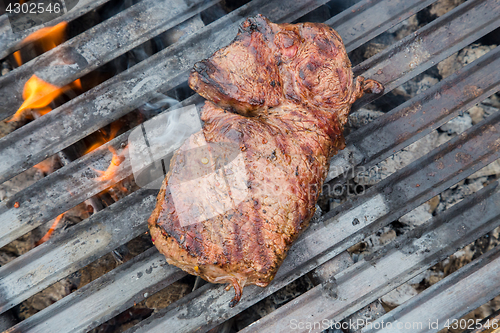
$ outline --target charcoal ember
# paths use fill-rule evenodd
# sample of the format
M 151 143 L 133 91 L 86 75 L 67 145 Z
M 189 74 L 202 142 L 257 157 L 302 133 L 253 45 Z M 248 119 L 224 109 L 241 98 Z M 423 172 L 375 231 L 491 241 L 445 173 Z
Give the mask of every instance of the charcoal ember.
M 426 202 L 426 203 L 422 204 L 400 218 L 399 219 L 400 222 L 410 227 L 411 229 L 415 227 L 423 224 L 427 221 L 432 218 L 431 209 L 430 203 Z
M 440 0 L 430 6 L 430 14 L 439 17 L 445 14 L 449 11 L 461 4 L 465 2 L 465 0 Z
M 436 147 L 439 136 L 438 131 L 432 131 L 431 133 L 401 150 L 402 151 L 397 152 L 378 164 L 371 168 L 362 172 L 357 173 L 354 179 L 355 182 L 361 185 L 373 185 L 400 169 L 408 165 L 412 162 L 428 153 Z
M 351 113 L 348 118 L 348 121 L 349 127 L 357 129 L 370 123 L 377 118 L 385 114 L 384 113 L 384 112 L 374 110 L 370 110 L 362 108 L 355 112 Z
M 190 292 L 192 288 L 189 284 L 181 282 L 176 282 L 147 298 L 144 303 L 148 308 L 153 309 L 162 309 L 186 295 Z
M 384 304 L 391 309 L 395 308 L 400 305 L 407 301 L 418 294 L 417 290 L 411 285 L 406 283 L 399 286 L 395 289 L 383 296 L 381 300 Z
M 465 131 L 471 127 L 473 126 L 472 121 L 472 119 L 470 115 L 466 113 L 463 114 L 458 116 L 452 119 L 448 122 L 440 127 L 440 130 L 448 133 L 449 134 L 459 134 Z
M 470 63 L 494 49 L 497 45 L 489 45 L 473 44 L 465 48 L 459 52 L 451 56 L 439 63 L 437 67 L 442 78 L 445 78 L 452 74 L 466 65 Z
M 50 286 L 27 299 L 15 307 L 14 311 L 19 319 L 24 320 L 70 294 L 76 287 L 71 276 L 59 281 Z
M 308 225 L 314 213 L 321 186 L 328 172 L 330 158 L 344 145 L 342 132 L 352 103 L 366 92 L 380 93 L 384 89 L 380 83 L 360 77 L 354 79 L 349 60 L 340 36 L 327 25 L 314 23 L 276 24 L 259 15 L 244 21 L 234 41 L 207 59 L 195 64 L 189 79 L 190 87 L 208 100 L 202 110 L 203 129 L 186 140 L 172 158 L 171 166 L 158 196 L 157 205 L 149 220 L 149 226 L 153 242 L 166 257 L 168 262 L 213 283 L 228 283 L 234 287 L 236 295 L 230 305 L 234 306 L 240 299 L 243 286 L 254 284 L 265 288 L 272 280 L 293 242 Z

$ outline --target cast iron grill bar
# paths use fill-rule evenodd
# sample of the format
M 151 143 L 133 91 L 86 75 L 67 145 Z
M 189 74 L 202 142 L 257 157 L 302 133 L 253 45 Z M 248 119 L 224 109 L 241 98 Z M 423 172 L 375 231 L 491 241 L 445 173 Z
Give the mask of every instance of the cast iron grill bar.
M 496 246 L 495 248 L 417 295 L 404 304 L 378 319 L 376 322 L 384 321 L 389 322 L 400 321 L 429 323 L 425 315 L 431 312 L 434 316 L 433 321 L 438 320 L 438 329 L 433 331 L 443 330 L 446 320 L 458 319 L 497 296 L 500 286 L 500 247 Z M 404 332 L 429 332 L 428 326 L 421 329 L 414 328 Z M 372 333 L 376 331 L 362 329 L 363 333 Z M 376 332 L 399 332 L 395 330 L 382 330 Z
M 80 178 L 77 174 L 80 172 L 88 173 L 80 166 L 64 169 L 67 176 L 74 175 L 69 180 L 79 180 L 82 184 L 76 184 L 77 188 L 81 189 L 80 193 L 88 191 L 88 193 L 80 194 L 86 198 L 82 200 L 79 196 L 67 197 L 66 188 L 73 188 L 75 184 L 66 184 L 67 181 L 66 176 L 60 173 L 56 176 L 51 176 L 37 187 L 32 187 L 14 196 L 8 201 L 0 204 L 0 230 L 5 230 L 0 237 L 0 247 L 58 215 L 68 209 L 75 206 L 92 195 L 105 188 L 103 183 L 96 184 L 93 180 L 86 177 Z M 107 160 L 101 162 L 98 157 L 89 157 L 89 159 L 81 162 L 86 163 L 109 163 Z M 55 193 L 49 200 L 57 200 L 57 204 L 48 205 L 47 199 L 42 199 L 47 195 L 44 193 Z M 354 25 L 357 20 L 356 16 L 348 16 L 352 19 L 346 23 Z M 190 99 L 181 105 L 202 102 L 199 98 L 195 101 Z M 19 209 L 11 209 L 15 202 L 23 203 Z M 125 174 L 119 173 L 115 179 L 122 179 L 131 173 Z M 372 1 L 364 0 L 362 8 L 365 8 L 367 3 Z M 124 142 L 127 140 L 123 137 L 116 142 Z M 35 196 L 39 200 L 27 200 Z M 362 35 L 364 30 L 361 29 L 357 32 Z M 364 25 L 365 29 L 371 29 L 370 26 Z M 112 144 L 115 149 L 119 148 L 116 144 Z M 355 9 L 348 9 L 349 12 L 356 11 Z M 102 154 L 102 151 L 96 152 L 94 154 Z M 360 15 L 364 15 L 364 11 L 360 11 Z M 105 158 L 110 158 L 109 153 Z M 106 186 L 112 185 L 108 182 Z M 58 182 L 63 180 L 63 184 Z M 388 11 L 393 10 L 389 7 Z M 342 17 L 346 16 L 341 13 Z
M 13 195 L 7 200 L 0 202 L 0 243 L 1 248 L 12 241 L 88 199 L 132 174 L 130 166 L 130 161 L 127 157 L 117 168 L 112 179 L 105 181 L 96 181 L 97 175 L 94 170 L 104 170 L 110 165 L 112 157 L 109 147 L 113 148 L 118 155 L 127 156 L 123 148 L 127 143 L 131 129 L 93 151 L 40 180 L 31 186 Z M 198 95 L 194 95 L 171 107 L 166 112 L 184 106 L 203 103 L 203 98 Z M 21 205 L 17 208 L 12 207 L 16 201 Z M 147 122 L 155 121 L 154 117 Z
M 366 191 L 365 196 L 360 196 L 340 206 L 323 216 L 324 223 L 312 224 L 296 242 L 289 252 L 273 281 L 265 288 L 254 286 L 245 287 L 245 295 L 235 307 L 229 309 L 228 304 L 234 295 L 224 290 L 224 285 L 206 285 L 190 294 L 163 310 L 159 311 L 132 328 L 127 332 L 162 332 L 163 327 L 176 327 L 178 332 L 189 332 L 195 330 L 207 330 L 230 318 L 320 265 L 359 242 L 369 235 L 402 216 L 446 189 L 500 157 L 500 113 L 496 113 L 455 138 L 435 149 L 430 153 L 391 175 Z M 359 223 L 352 223 L 357 218 Z M 219 311 L 211 309 L 224 309 Z
M 183 0 L 143 0 L 87 31 L 43 54 L 0 78 L 0 110 L 0 119 L 4 119 L 13 114 L 23 102 L 22 93 L 25 84 L 33 74 L 48 83 L 60 87 L 68 84 L 148 40 L 172 28 L 218 2 L 218 0 L 205 1 L 197 0 L 190 2 Z
M 254 332 L 289 332 L 290 319 L 294 319 L 298 322 L 311 322 L 318 321 L 317 314 L 321 313 L 322 318 L 338 322 L 386 294 L 408 280 L 426 270 L 468 244 L 481 237 L 500 225 L 500 187 L 496 182 L 466 198 L 443 213 L 404 235 L 397 238 L 393 242 L 361 261 L 351 266 L 332 277 L 328 282 L 317 286 L 244 329 L 241 333 Z M 426 313 L 439 313 L 439 309 L 432 311 L 427 309 Z
M 372 166 L 421 138 L 479 102 L 500 90 L 500 72 L 496 69 L 500 68 L 500 47 L 496 47 L 494 50 L 470 64 L 408 101 L 346 137 L 346 148 L 332 158 L 327 181 L 360 164 L 366 167 Z
M 74 292 L 47 308 L 39 312 L 6 331 L 6 333 L 23 332 L 65 332 L 88 331 L 145 299 L 147 295 L 151 295 L 188 274 L 174 266 L 167 264 L 163 255 L 158 252 L 156 248 L 151 248 L 101 277 Z
M 233 22 L 232 16 L 251 16 L 257 12 L 257 8 L 252 11 L 243 6 L 180 42 L 157 54 L 127 71 L 109 80 L 5 137 L 0 140 L 0 154 L 6 157 L 0 161 L 0 183 L 25 170 L 60 150 L 115 120 L 149 100 L 157 89 L 172 88 L 185 81 L 188 71 L 194 62 L 211 54 L 216 48 L 228 44 L 236 33 L 237 25 L 244 19 L 239 17 L 235 24 L 228 26 L 228 22 Z M 456 9 L 451 11 L 455 15 L 445 15 L 433 22 L 436 31 L 447 30 L 450 26 L 450 18 L 463 23 L 464 16 L 469 19 L 465 33 L 474 31 L 474 38 L 450 38 L 450 45 L 446 40 L 441 44 L 443 52 L 438 56 L 443 57 L 451 55 L 457 50 L 464 47 L 481 36 L 475 36 L 479 33 L 486 34 L 500 24 L 500 17 L 496 16 L 493 23 L 486 28 L 480 28 L 484 19 L 489 17 L 491 3 L 496 3 L 496 0 L 489 0 L 486 7 L 485 1 L 471 0 L 472 4 L 477 2 L 484 12 L 474 12 L 478 15 L 467 15 L 461 11 L 457 13 Z M 404 40 L 397 43 L 396 54 L 389 56 L 404 59 L 407 47 L 419 49 L 420 40 Z M 402 70 L 408 67 L 408 63 L 397 63 L 394 76 L 403 75 Z M 420 70 L 420 66 L 416 66 L 415 70 L 405 74 L 406 81 L 429 67 Z M 274 19 L 274 13 L 263 8 L 259 11 L 275 21 L 282 21 L 282 19 Z M 16 152 L 20 151 L 27 152 L 23 157 Z M 90 113 L 94 114 L 91 119 L 84 116 Z M 133 90 L 139 84 L 143 84 L 139 90 Z M 71 131 L 60 131 L 71 127 Z M 431 34 L 427 36 L 431 39 L 435 36 Z M 422 65 L 431 64 L 430 60 Z M 355 70 L 360 71 L 358 65 Z M 216 35 L 211 32 L 218 31 Z M 373 78 L 378 79 L 377 74 Z M 481 19 L 477 18 L 481 14 Z
M 156 199 L 155 191 L 141 189 L 106 209 L 97 213 L 73 228 L 71 235 L 63 235 L 39 246 L 23 256 L 19 257 L 0 268 L 0 279 L 3 283 L 0 292 L 3 297 L 0 301 L 0 313 L 8 309 L 67 275 L 77 270 L 135 237 L 147 230 L 146 220 L 154 208 Z M 322 4 L 318 2 L 299 4 L 282 8 L 278 7 L 279 1 L 271 1 L 263 8 L 259 9 L 273 19 L 279 20 L 285 17 L 299 17 Z M 38 267 L 43 264 L 50 268 L 40 271 Z M 132 209 L 134 218 L 128 213 L 124 215 L 124 212 Z M 95 230 L 89 235 L 88 231 L 91 225 Z M 35 275 L 35 280 L 22 278 Z M 6 205 L 9 210 L 14 208 L 10 205 Z M 86 236 L 89 241 L 81 242 Z M 54 256 L 60 260 L 53 261 Z M 259 2 L 251 2 L 256 6 Z M 80 248 L 85 244 L 85 250 Z M 228 14 L 222 20 L 226 18 L 232 14 Z M 106 234 L 110 238 L 103 238 Z M 292 15 L 287 11 L 293 11 Z M 26 128 L 29 124 L 21 128 Z
M 500 9 L 499 0 L 469 0 L 462 4 L 410 35 L 360 64 L 353 69 L 354 75 L 363 75 L 368 78 L 375 79 L 384 84 L 384 93 L 391 91 L 405 82 L 440 62 L 449 56 L 500 26 Z M 368 103 L 379 97 L 367 95 L 356 102 L 353 108 Z
M 23 255 L 0 267 L 0 296 L 0 314 L 61 279 L 85 266 L 143 233 L 147 232 L 147 219 L 156 205 L 156 196 L 153 190 L 140 189 L 76 225 L 65 233 L 53 238 Z
M 416 1 L 398 0 L 370 0 L 368 1 L 361 1 L 341 13 L 326 21 L 324 23 L 332 27 L 339 33 L 342 38 L 347 51 L 350 52 L 400 22 L 415 14 L 437 0 L 420 0 Z
M 329 0 L 306 0 L 302 2 L 294 2 L 284 6 L 277 0 L 255 0 L 239 8 L 144 61 L 112 78 L 59 107 L 42 117 L 20 128 L 0 140 L 0 182 L 7 180 L 53 154 L 74 143 L 147 102 L 154 97 L 157 91 L 164 91 L 175 87 L 185 81 L 190 69 L 195 62 L 208 57 L 219 48 L 230 43 L 236 34 L 239 26 L 247 17 L 261 13 L 273 21 L 292 21 L 327 2 Z
M 110 0 L 79 0 L 77 5 L 70 11 L 48 22 L 22 31 L 18 33 L 13 33 L 8 20 L 7 14 L 0 16 L 0 60 L 6 57 L 10 54 L 24 46 L 22 42 L 27 36 L 44 27 L 53 26 L 63 21 L 72 21 L 81 16 L 91 11 L 108 2 Z

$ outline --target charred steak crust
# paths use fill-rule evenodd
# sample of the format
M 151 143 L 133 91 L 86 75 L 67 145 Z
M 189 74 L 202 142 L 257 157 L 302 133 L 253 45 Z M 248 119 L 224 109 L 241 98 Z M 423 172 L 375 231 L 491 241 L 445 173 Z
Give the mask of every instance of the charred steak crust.
M 229 305 L 234 306 L 240 299 L 243 286 L 254 284 L 265 288 L 272 280 L 293 242 L 307 226 L 315 210 L 315 204 L 328 171 L 330 157 L 344 147 L 342 132 L 351 104 L 365 92 L 380 92 L 384 89 L 380 83 L 359 77 L 354 81 L 350 63 L 340 37 L 334 30 L 323 24 L 310 23 L 292 24 L 274 24 L 260 15 L 244 21 L 234 42 L 219 50 L 210 58 L 195 64 L 189 79 L 189 86 L 207 99 L 202 111 L 203 129 L 189 138 L 173 156 L 170 168 L 157 199 L 157 205 L 149 220 L 149 226 L 153 242 L 169 263 L 213 283 L 229 283 L 235 288 L 235 296 Z M 187 165 L 199 161 L 189 152 L 205 146 L 209 156 L 200 158 L 222 183 L 216 180 L 183 182 L 184 179 L 200 179 L 208 174 Z M 186 211 L 206 214 L 208 199 L 212 204 L 225 206 L 220 214 L 202 219 L 197 215 L 186 215 Z M 239 171 L 216 166 L 219 156 L 229 156 Z M 221 196 L 219 187 L 225 188 L 230 196 Z M 244 184 L 244 188 L 232 187 L 227 184 Z

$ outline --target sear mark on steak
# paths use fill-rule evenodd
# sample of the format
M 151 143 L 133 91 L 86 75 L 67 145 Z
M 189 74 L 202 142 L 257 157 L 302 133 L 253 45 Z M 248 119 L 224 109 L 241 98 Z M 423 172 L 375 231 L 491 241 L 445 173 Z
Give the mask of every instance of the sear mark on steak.
M 340 36 L 327 25 L 314 23 L 276 24 L 259 15 L 244 21 L 234 42 L 216 52 L 209 58 L 194 65 L 189 78 L 190 87 L 207 99 L 202 111 L 203 129 L 189 138 L 173 156 L 170 170 L 165 179 L 157 199 L 157 205 L 149 220 L 149 226 L 153 242 L 169 263 L 213 283 L 227 283 L 235 288 L 235 295 L 229 306 L 233 306 L 240 300 L 243 286 L 253 284 L 264 287 L 271 282 L 293 242 L 307 226 L 314 213 L 319 192 L 328 172 L 330 158 L 344 145 L 342 132 L 351 104 L 366 92 L 380 93 L 384 88 L 379 82 L 358 77 L 354 81 L 351 66 Z

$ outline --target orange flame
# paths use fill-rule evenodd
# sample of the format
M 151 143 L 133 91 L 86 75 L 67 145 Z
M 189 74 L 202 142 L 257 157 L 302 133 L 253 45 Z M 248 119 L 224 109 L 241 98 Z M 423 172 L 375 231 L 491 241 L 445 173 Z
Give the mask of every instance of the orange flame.
M 98 181 L 106 181 L 113 180 L 118 170 L 120 164 L 124 161 L 125 157 L 117 154 L 115 149 L 111 146 L 108 148 L 113 155 L 111 162 L 106 171 L 96 170 L 95 171 L 101 176 L 96 179 Z
M 42 173 L 47 174 L 51 172 L 52 170 L 52 162 L 49 160 L 45 160 L 33 166 L 35 168 L 41 171 Z
M 27 109 L 38 109 L 43 108 L 43 110 L 39 110 L 39 113 L 44 114 L 51 111 L 51 108 L 46 108 L 51 102 L 65 91 L 70 88 L 67 86 L 60 88 L 48 83 L 34 75 L 25 84 L 23 92 L 23 96 L 24 102 L 9 121 L 17 121 L 21 119 Z
M 86 150 L 84 154 L 86 154 L 96 149 L 102 145 L 106 143 L 115 138 L 120 128 L 118 124 L 116 122 L 112 123 L 110 127 L 110 131 L 109 135 L 101 129 L 100 131 L 101 133 L 101 137 Z
M 72 84 L 71 84 L 74 88 L 82 90 L 82 87 L 80 79 L 75 80 Z
M 38 246 L 50 239 L 51 236 L 55 230 L 57 226 L 60 222 L 64 214 L 60 214 L 55 220 L 51 227 L 49 229 L 47 233 L 37 242 L 36 242 L 35 246 Z
M 25 84 L 23 92 L 23 96 L 24 102 L 8 122 L 18 121 L 24 117 L 26 109 L 42 109 L 35 112 L 40 116 L 46 114 L 52 110 L 48 105 L 61 94 L 70 89 L 83 89 L 79 78 L 71 84 L 61 88 L 53 85 L 33 75 Z M 27 43 L 36 41 L 40 42 L 44 51 L 50 50 L 64 41 L 65 36 L 64 32 L 68 22 L 64 21 L 54 26 L 43 28 L 33 33 L 24 39 L 23 42 Z M 19 67 L 22 63 L 22 60 L 20 51 L 15 51 L 13 56 Z
M 65 38 L 65 30 L 67 26 L 67 22 L 64 21 L 52 27 L 46 27 L 34 32 L 27 37 L 23 40 L 23 44 L 32 42 L 37 41 L 41 43 L 43 51 L 47 51 L 55 47 L 63 42 Z
M 19 50 L 15 52 L 14 51 L 13 56 L 17 64 L 17 66 L 21 66 L 22 62 L 21 54 Z

